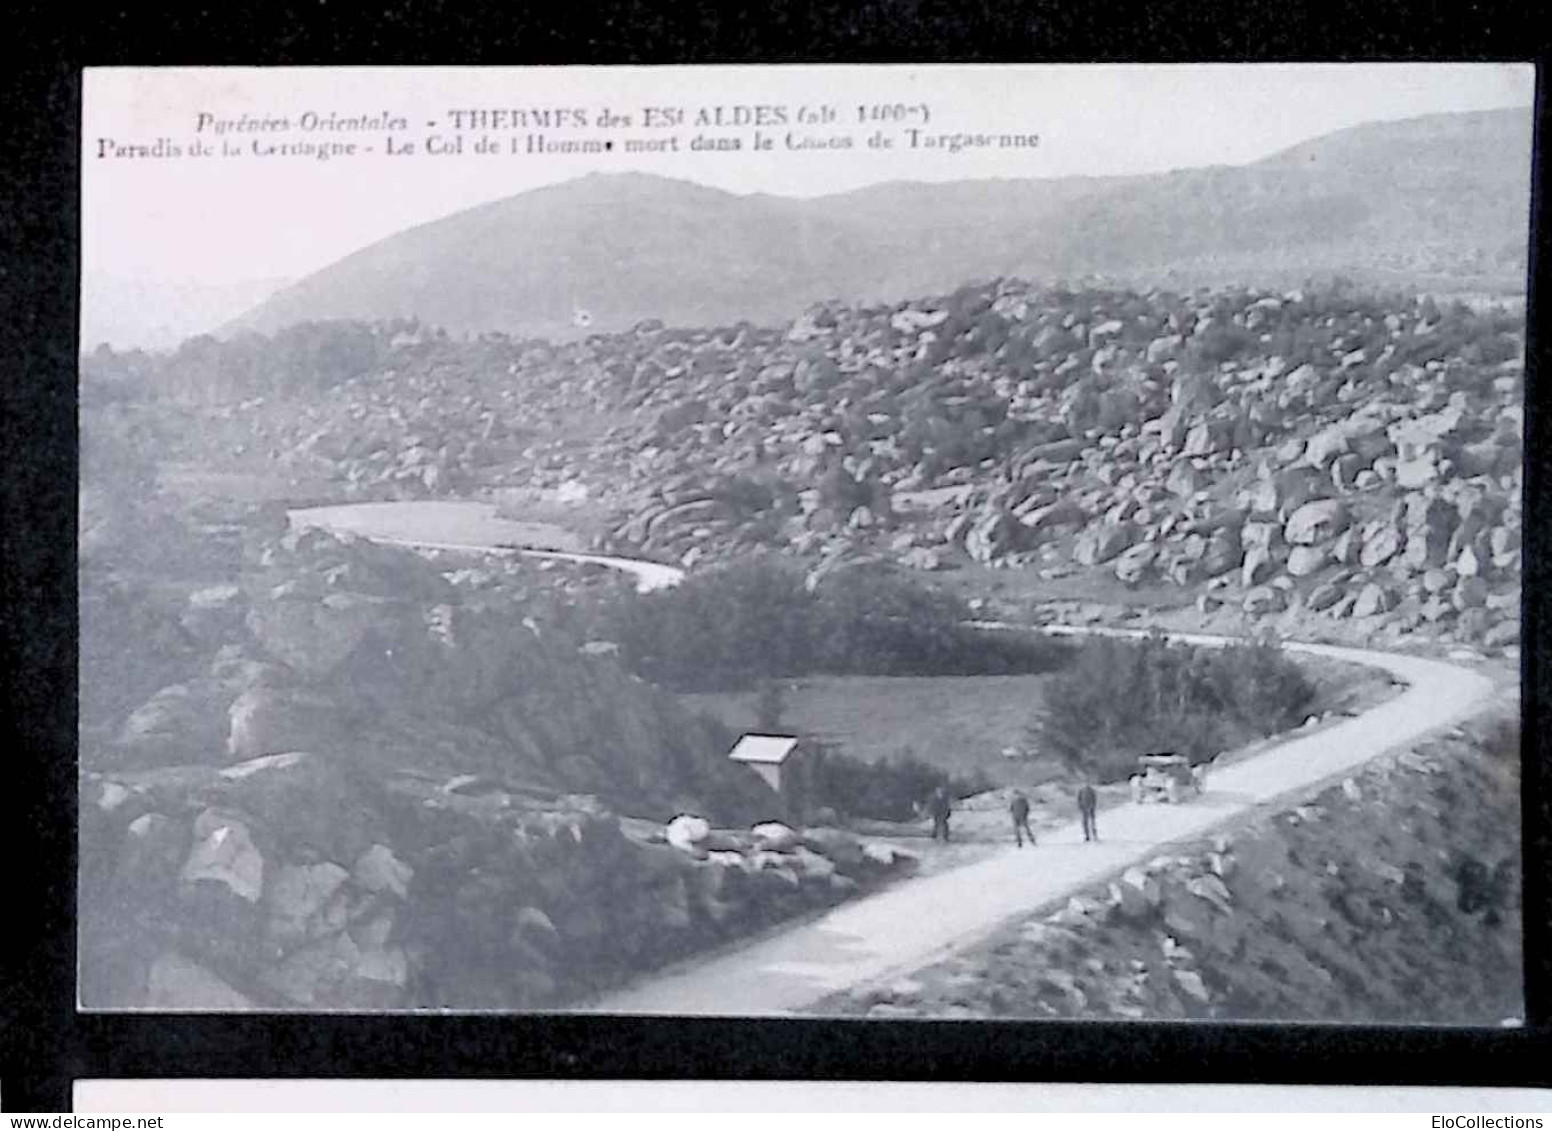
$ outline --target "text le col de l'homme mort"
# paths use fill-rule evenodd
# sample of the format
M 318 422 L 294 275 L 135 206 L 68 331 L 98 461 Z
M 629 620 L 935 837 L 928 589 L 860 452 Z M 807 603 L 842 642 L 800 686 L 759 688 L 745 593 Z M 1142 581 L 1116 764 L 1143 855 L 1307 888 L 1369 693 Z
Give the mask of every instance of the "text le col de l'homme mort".
M 784 152 L 815 154 L 864 151 L 932 150 L 950 154 L 978 150 L 1039 148 L 1039 133 L 1002 130 L 991 132 L 937 126 L 929 103 L 812 103 L 796 104 L 726 104 L 695 106 L 456 108 L 425 117 L 387 111 L 358 114 L 311 110 L 296 114 L 194 112 L 188 133 L 141 138 L 98 136 L 90 142 L 98 160 L 219 159 L 306 159 L 326 161 L 375 156 L 411 159 L 467 156 L 628 155 L 692 153 L 769 154 Z

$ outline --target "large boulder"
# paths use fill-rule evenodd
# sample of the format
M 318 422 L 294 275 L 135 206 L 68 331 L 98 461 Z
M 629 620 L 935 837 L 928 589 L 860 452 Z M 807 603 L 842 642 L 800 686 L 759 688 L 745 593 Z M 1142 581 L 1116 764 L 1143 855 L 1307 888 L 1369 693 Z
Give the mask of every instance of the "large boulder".
M 1335 582 L 1325 582 L 1311 589 L 1305 600 L 1305 607 L 1314 612 L 1321 612 L 1332 608 L 1340 602 L 1344 595 L 1343 587 Z
M 1486 647 L 1491 648 L 1515 647 L 1519 645 L 1521 632 L 1518 617 L 1497 622 L 1487 629 L 1480 642 Z
M 1053 502 L 1041 503 L 1038 495 L 1015 507 L 1014 512 L 1020 525 L 1029 531 L 1040 532 L 1084 522 L 1088 517 L 1081 507 L 1069 499 L 1059 499 Z
M 900 563 L 905 567 L 926 572 L 938 571 L 949 568 L 949 564 L 938 550 L 928 547 L 917 546 L 903 551 L 900 556 Z
M 256 758 L 224 769 L 205 794 L 224 808 L 248 816 L 254 837 L 294 859 L 309 852 L 322 860 L 353 862 L 370 845 L 380 839 L 382 819 L 368 800 L 363 784 L 355 780 L 340 759 L 312 752 L 293 752 Z
M 1439 481 L 1443 476 L 1443 470 L 1438 461 L 1437 453 L 1431 451 L 1410 459 L 1400 460 L 1395 464 L 1394 475 L 1397 486 L 1403 489 L 1411 490 L 1426 487 Z
M 1362 544 L 1358 558 L 1359 562 L 1364 568 L 1371 569 L 1383 564 L 1399 554 L 1403 546 L 1403 536 L 1392 524 L 1385 522 L 1378 522 L 1365 526 Z
M 1140 582 L 1160 555 L 1156 543 L 1142 543 L 1126 550 L 1115 559 L 1115 575 L 1122 583 L 1133 584 Z
M 319 598 L 292 592 L 256 603 L 244 618 L 248 629 L 269 654 L 308 678 L 327 677 L 373 630 L 388 629 L 395 617 L 395 605 L 388 599 L 350 592 L 334 592 Z
M 193 847 L 181 870 L 180 879 L 191 885 L 206 882 L 222 885 L 233 895 L 250 903 L 257 903 L 264 889 L 265 860 L 254 844 L 247 825 L 235 815 L 208 808 L 195 821 Z
M 1246 508 L 1253 514 L 1264 516 L 1272 516 L 1278 512 L 1280 501 L 1279 489 L 1275 477 L 1268 473 L 1259 476 L 1253 484 L 1246 490 L 1244 501 Z
M 1353 616 L 1361 618 L 1381 614 L 1393 608 L 1395 604 L 1395 597 L 1392 591 L 1375 582 L 1370 582 L 1365 584 L 1358 593 L 1351 611 Z
M 1188 409 L 1176 404 L 1158 419 L 1158 430 L 1161 442 L 1168 450 L 1178 450 L 1184 443 L 1189 427 Z
M 1442 499 L 1419 492 L 1408 496 L 1406 503 L 1406 537 L 1403 555 L 1404 563 L 1416 572 L 1445 564 L 1448 557 L 1449 542 L 1458 516 L 1457 511 Z
M 338 669 L 338 681 L 361 701 L 394 706 L 411 703 L 420 714 L 459 719 L 488 712 L 519 683 L 518 666 L 534 654 L 546 652 L 545 646 L 504 608 L 491 602 L 464 604 L 439 603 L 424 609 L 418 617 L 407 617 L 396 622 L 391 635 L 384 635 L 382 654 L 360 653 Z
M 1348 520 L 1347 507 L 1339 500 L 1325 499 L 1305 503 L 1290 514 L 1284 528 L 1284 537 L 1292 545 L 1312 546 L 1324 542 L 1342 532 L 1346 527 Z
M 401 899 L 407 899 L 409 885 L 414 876 L 414 869 L 399 859 L 389 847 L 380 843 L 375 843 L 362 852 L 355 862 L 351 875 L 352 882 L 364 890 L 376 893 L 391 893 Z
M 1172 493 L 1184 499 L 1189 499 L 1204 486 L 1203 476 L 1189 460 L 1181 460 L 1174 465 L 1166 482 L 1166 488 Z
M 266 971 L 264 977 L 265 987 L 293 1005 L 311 1008 L 345 1007 L 349 1005 L 347 989 L 352 977 L 363 962 L 363 952 L 347 932 L 340 931 L 290 953 L 284 961 Z
M 1302 457 L 1309 466 L 1324 470 L 1338 457 L 1348 452 L 1348 437 L 1346 429 L 1340 426 L 1332 426 L 1317 433 L 1308 440 Z
M 1451 595 L 1451 601 L 1455 608 L 1462 611 L 1473 608 L 1480 608 L 1486 604 L 1488 593 L 1487 585 L 1479 576 L 1460 577 Z
M 705 818 L 690 814 L 680 814 L 667 823 L 664 830 L 664 837 L 669 844 L 680 851 L 695 853 L 704 851 L 702 845 L 711 836 L 712 830 L 711 825 Z
M 257 1008 L 255 1001 L 237 990 L 202 965 L 175 952 L 164 952 L 151 963 L 144 1004 L 145 1008 L 180 1012 L 195 1011 L 242 1011 Z
M 1240 567 L 1240 575 L 1241 585 L 1248 588 L 1254 586 L 1263 578 L 1270 574 L 1275 564 L 1271 552 L 1262 545 L 1253 545 L 1245 551 Z
M 275 869 L 264 892 L 269 937 L 279 946 L 287 949 L 309 938 L 316 938 L 344 928 L 346 909 L 344 902 L 335 898 L 350 877 L 346 869 L 331 861 L 307 865 L 283 865 Z
M 1277 524 L 1268 522 L 1246 522 L 1241 527 L 1239 533 L 1239 541 L 1247 551 L 1254 548 L 1258 549 L 1269 550 L 1279 544 L 1281 530 Z
M 802 836 L 795 830 L 782 822 L 761 822 L 751 827 L 750 836 L 761 849 L 772 851 L 791 851 L 804 841 Z
M 148 903 L 166 892 L 189 856 L 191 831 L 186 820 L 177 820 L 162 813 L 150 812 L 139 816 L 129 823 L 117 848 L 117 862 L 113 883 L 116 888 Z
M 334 752 L 346 742 L 348 731 L 345 718 L 328 696 L 302 689 L 259 686 L 247 690 L 232 703 L 229 712 L 225 747 L 232 760 L 244 760 L 267 755 L 299 751 Z
M 1303 578 L 1316 573 L 1327 565 L 1331 559 L 1326 547 L 1312 545 L 1296 545 L 1290 553 L 1285 567 L 1289 575 L 1296 578 Z
M 1343 565 L 1352 565 L 1357 559 L 1360 546 L 1360 541 L 1356 527 L 1349 526 L 1328 548 L 1332 560 Z
M 1182 450 L 1183 454 L 1189 457 L 1205 457 L 1229 449 L 1233 440 L 1233 431 L 1231 422 L 1214 419 L 1204 419 L 1196 422 L 1187 434 Z
M 971 559 L 984 564 L 993 560 L 1017 544 L 1019 525 L 1002 509 L 992 509 L 983 514 L 974 521 L 965 534 L 965 548 Z
M 1073 553 L 1074 560 L 1083 565 L 1093 565 L 1102 564 L 1111 560 L 1128 548 L 1136 541 L 1137 532 L 1130 522 L 1096 523 L 1085 529 L 1075 542 Z
M 1285 607 L 1286 597 L 1282 590 L 1270 585 L 1260 585 L 1251 589 L 1245 594 L 1242 604 L 1243 610 L 1250 615 L 1264 615 L 1279 611 Z
M 1157 916 L 1162 897 L 1162 892 L 1158 882 L 1141 868 L 1133 866 L 1127 869 L 1117 881 L 1111 883 L 1109 888 L 1110 902 L 1119 918 L 1132 922 L 1144 922 Z
M 164 687 L 129 715 L 117 734 L 121 761 L 144 765 L 167 765 L 220 762 L 226 743 L 226 712 L 234 694 L 218 681 L 206 678 Z
M 1243 557 L 1243 550 L 1239 531 L 1219 527 L 1209 538 L 1200 563 L 1202 572 L 1208 576 L 1217 576 L 1240 567 Z
M 1277 517 L 1284 522 L 1296 511 L 1310 501 L 1329 498 L 1334 490 L 1329 476 L 1307 466 L 1299 465 L 1277 472 L 1274 477 L 1278 496 Z
M 242 632 L 247 600 L 242 589 L 235 584 L 224 584 L 200 589 L 190 594 L 180 622 L 185 630 L 197 641 L 208 646 L 216 646 L 236 638 Z
M 1332 485 L 1340 491 L 1347 492 L 1357 488 L 1359 475 L 1365 471 L 1362 458 L 1355 453 L 1347 452 L 1333 460 L 1330 467 Z

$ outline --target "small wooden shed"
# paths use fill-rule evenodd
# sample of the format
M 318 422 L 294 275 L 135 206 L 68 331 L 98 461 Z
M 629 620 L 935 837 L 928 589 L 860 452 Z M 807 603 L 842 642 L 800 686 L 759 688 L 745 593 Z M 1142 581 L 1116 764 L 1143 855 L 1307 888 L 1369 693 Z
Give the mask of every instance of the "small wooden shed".
M 745 733 L 728 754 L 729 760 L 749 766 L 772 790 L 785 797 L 790 793 L 791 780 L 801 759 L 801 744 L 796 736 L 758 733 Z

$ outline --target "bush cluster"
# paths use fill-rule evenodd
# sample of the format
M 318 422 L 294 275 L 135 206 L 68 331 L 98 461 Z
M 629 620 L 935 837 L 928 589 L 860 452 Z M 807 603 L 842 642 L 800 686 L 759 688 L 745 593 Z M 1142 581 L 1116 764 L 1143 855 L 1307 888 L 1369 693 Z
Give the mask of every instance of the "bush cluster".
M 983 633 L 966 625 L 972 613 L 961 600 L 926 587 L 890 568 L 862 566 L 836 571 L 810 587 L 801 572 L 773 558 L 756 558 L 694 575 L 675 588 L 644 594 L 613 591 L 588 612 L 590 635 L 618 643 L 623 661 L 643 678 L 681 692 L 744 690 L 761 681 L 817 674 L 920 675 L 974 675 L 1042 672 L 1060 666 L 1067 646 L 1043 638 Z
M 832 749 L 822 749 L 814 759 L 812 795 L 815 804 L 833 809 L 843 816 L 892 821 L 908 821 L 918 816 L 920 808 L 939 787 L 945 788 L 952 798 L 964 797 L 993 788 L 995 784 L 981 774 L 960 777 L 924 762 L 907 753 L 877 762 L 868 762 L 842 754 Z
M 1317 692 L 1305 673 L 1270 641 L 1219 648 L 1202 648 L 1176 644 L 1155 635 L 1140 642 L 1102 637 L 1085 639 L 1066 669 L 1052 678 L 1043 710 L 1031 726 L 1031 737 L 1038 749 L 1058 756 L 1076 771 L 1097 776 L 1102 781 L 1120 780 L 1136 772 L 1138 755 L 1167 751 L 1187 755 L 1196 764 L 1250 740 L 1283 731 L 1304 721 Z
M 298 323 L 268 335 L 244 332 L 223 340 L 207 334 L 188 338 L 174 351 L 153 355 L 137 350 L 119 353 L 103 345 L 81 360 L 82 385 L 125 396 L 145 392 L 193 403 L 220 403 L 255 396 L 311 395 L 379 370 L 388 358 L 395 334 L 421 328 L 412 319 L 378 323 L 334 320 Z

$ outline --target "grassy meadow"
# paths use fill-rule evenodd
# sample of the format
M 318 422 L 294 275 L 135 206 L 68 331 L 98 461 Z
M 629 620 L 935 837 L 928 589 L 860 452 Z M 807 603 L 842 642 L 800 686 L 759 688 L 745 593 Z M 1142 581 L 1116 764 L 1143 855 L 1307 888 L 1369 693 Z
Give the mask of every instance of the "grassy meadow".
M 785 681 L 784 728 L 836 744 L 849 756 L 874 762 L 907 754 L 957 775 L 984 774 L 998 785 L 1031 785 L 1051 778 L 1058 769 L 1049 759 L 1004 757 L 1005 747 L 1028 753 L 1030 743 L 1024 732 L 1033 714 L 1040 708 L 1047 675 L 953 677 L 826 676 Z M 685 694 L 680 698 L 692 708 L 716 716 L 737 730 L 756 728 L 755 692 Z

